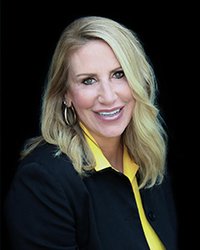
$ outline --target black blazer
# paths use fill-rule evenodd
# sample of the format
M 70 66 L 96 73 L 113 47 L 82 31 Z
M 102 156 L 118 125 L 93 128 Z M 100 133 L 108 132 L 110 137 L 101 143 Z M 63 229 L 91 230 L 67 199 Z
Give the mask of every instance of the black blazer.
M 21 162 L 12 184 L 5 203 L 5 214 L 8 231 L 13 250 L 45 250 L 43 249 L 55 250 L 145 250 L 149 249 L 143 233 L 131 185 L 127 177 L 110 168 L 97 172 L 93 171 L 85 177 L 80 177 L 74 169 L 69 159 L 65 155 L 53 156 L 57 147 L 48 144 L 39 147 Z M 174 204 L 171 190 L 167 176 L 162 185 L 149 189 L 140 190 L 145 211 L 148 219 L 151 224 L 168 250 L 176 250 L 176 218 Z

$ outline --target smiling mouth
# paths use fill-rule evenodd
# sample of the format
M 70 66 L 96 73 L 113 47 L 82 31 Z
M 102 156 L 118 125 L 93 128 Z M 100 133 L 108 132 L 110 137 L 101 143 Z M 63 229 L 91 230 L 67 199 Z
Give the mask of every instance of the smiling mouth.
M 114 110 L 110 112 L 104 112 L 106 111 L 102 112 L 98 112 L 99 115 L 101 116 L 108 117 L 112 117 L 120 113 L 121 109 L 120 108 L 115 110 Z

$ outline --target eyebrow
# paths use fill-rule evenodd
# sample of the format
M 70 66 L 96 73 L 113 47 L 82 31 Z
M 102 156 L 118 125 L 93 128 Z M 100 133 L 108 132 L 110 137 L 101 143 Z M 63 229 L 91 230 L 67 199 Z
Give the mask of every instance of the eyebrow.
M 74 76 L 79 77 L 88 76 L 92 76 L 90 77 L 97 75 L 93 73 L 81 73 Z M 118 67 L 110 71 L 111 74 L 119 70 L 122 70 L 122 67 Z

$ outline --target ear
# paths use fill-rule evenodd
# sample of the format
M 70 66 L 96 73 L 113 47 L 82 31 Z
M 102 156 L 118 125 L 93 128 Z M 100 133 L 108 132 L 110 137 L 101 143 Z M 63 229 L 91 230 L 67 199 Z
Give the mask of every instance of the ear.
M 63 99 L 64 104 L 68 107 L 70 107 L 72 104 L 71 98 L 70 98 L 68 93 L 67 92 L 64 96 L 64 101 Z

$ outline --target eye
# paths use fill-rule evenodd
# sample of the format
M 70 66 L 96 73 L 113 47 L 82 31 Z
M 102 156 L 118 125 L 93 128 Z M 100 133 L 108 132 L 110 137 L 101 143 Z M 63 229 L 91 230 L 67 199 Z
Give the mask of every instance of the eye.
M 83 80 L 82 83 L 86 85 L 91 85 L 97 81 L 93 78 L 87 78 Z
M 116 72 L 115 72 L 113 76 L 115 77 L 113 78 L 119 79 L 123 77 L 124 76 L 124 72 L 121 70 Z

